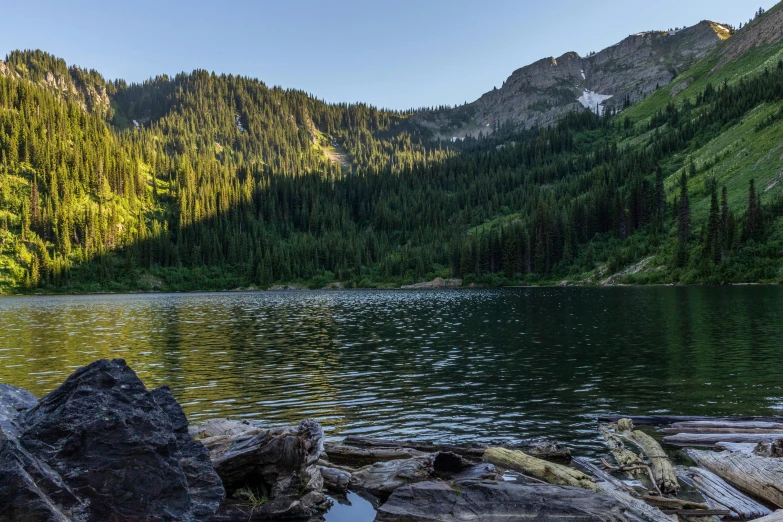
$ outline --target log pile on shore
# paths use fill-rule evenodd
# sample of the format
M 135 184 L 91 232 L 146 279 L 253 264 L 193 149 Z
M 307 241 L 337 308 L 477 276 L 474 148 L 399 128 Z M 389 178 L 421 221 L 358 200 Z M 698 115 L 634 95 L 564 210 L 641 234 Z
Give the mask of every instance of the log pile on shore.
M 657 522 L 722 520 L 783 522 L 783 487 L 783 419 L 721 419 L 670 417 L 602 418 L 596 428 L 606 445 L 606 455 L 595 459 L 573 456 L 564 445 L 547 440 L 512 444 L 453 444 L 349 437 L 338 443 L 326 442 L 319 422 L 305 419 L 298 427 L 269 429 L 261 421 L 216 419 L 191 427 L 168 387 L 148 390 L 122 359 L 102 360 L 77 371 L 58 388 L 40 400 L 25 390 L 0 383 L 0 522 L 185 521 L 226 522 L 257 520 L 322 520 L 332 501 L 352 490 L 374 504 L 378 522 L 478 522 L 568 521 Z

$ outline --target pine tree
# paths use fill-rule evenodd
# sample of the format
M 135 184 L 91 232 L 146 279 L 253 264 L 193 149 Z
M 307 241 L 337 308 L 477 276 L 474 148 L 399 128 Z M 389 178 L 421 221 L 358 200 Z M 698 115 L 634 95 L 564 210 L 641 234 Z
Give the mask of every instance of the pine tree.
M 686 265 L 689 257 L 689 248 L 688 244 L 691 232 L 690 209 L 688 187 L 686 175 L 684 171 L 681 176 L 680 185 L 679 211 L 678 218 L 678 243 L 677 264 L 682 267 Z
M 707 254 L 714 264 L 720 264 L 723 250 L 722 244 L 721 223 L 721 217 L 719 207 L 717 191 L 717 184 L 714 179 L 711 184 L 711 203 L 708 221 L 707 244 Z

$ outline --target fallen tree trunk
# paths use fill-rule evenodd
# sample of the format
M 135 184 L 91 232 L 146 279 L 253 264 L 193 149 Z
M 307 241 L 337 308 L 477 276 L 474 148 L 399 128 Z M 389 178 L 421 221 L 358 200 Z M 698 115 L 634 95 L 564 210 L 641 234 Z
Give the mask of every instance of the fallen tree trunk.
M 646 495 L 641 498 L 648 503 L 659 508 L 668 509 L 695 510 L 709 510 L 713 508 L 706 504 L 681 499 L 647 495 Z
M 520 451 L 509 450 L 502 448 L 488 448 L 484 454 L 484 460 L 501 467 L 539 478 L 545 480 L 551 484 L 577 487 L 594 491 L 598 490 L 594 480 L 580 471 L 562 465 L 549 462 L 530 456 Z
M 753 421 L 779 423 L 783 424 L 783 418 L 777 417 L 719 417 L 697 416 L 667 416 L 663 415 L 657 416 L 632 416 L 610 415 L 604 415 L 596 417 L 599 422 L 610 423 L 616 423 L 622 419 L 630 419 L 635 425 L 642 426 L 665 426 L 683 422 L 719 422 L 748 422 Z
M 778 510 L 773 513 L 767 516 L 753 520 L 752 522 L 783 522 L 783 510 Z
M 721 442 L 716 444 L 715 445 L 715 449 L 719 451 L 728 451 L 742 453 L 754 454 L 755 451 L 758 445 L 753 443 L 735 443 Z
M 778 433 L 783 432 L 783 423 L 752 421 L 692 421 L 674 423 L 670 427 L 663 429 L 664 432 L 673 433 Z
M 657 486 L 663 494 L 676 494 L 680 488 L 674 468 L 668 456 L 664 451 L 658 442 L 644 432 L 638 430 L 632 431 L 633 425 L 628 419 L 618 421 L 618 428 L 620 436 L 631 442 L 640 448 L 644 453 L 650 462 L 650 466 L 652 473 L 652 478 Z
M 766 458 L 744 453 L 702 451 L 698 450 L 686 450 L 687 455 L 698 464 L 755 497 L 765 500 L 779 507 L 783 507 L 783 459 Z
M 656 507 L 650 505 L 635 497 L 635 493 L 633 489 L 603 470 L 599 468 L 587 459 L 583 457 L 576 457 L 574 461 L 592 474 L 598 480 L 597 485 L 600 491 L 608 495 L 624 507 L 626 510 L 637 518 L 647 522 L 672 522 L 672 519 L 666 515 Z
M 638 455 L 625 448 L 621 438 L 616 433 L 616 426 L 612 427 L 607 425 L 601 425 L 600 429 L 605 440 L 607 446 L 614 457 L 619 467 L 640 466 L 645 465 Z M 639 473 L 633 472 L 634 476 Z
M 715 474 L 705 469 L 699 468 L 690 468 L 682 472 L 685 480 L 690 481 L 693 485 L 705 498 L 710 508 L 715 509 L 728 509 L 732 513 L 730 517 L 736 519 L 752 519 L 770 514 L 770 510 L 756 501 L 751 499 L 739 491 Z
M 482 459 L 484 452 L 490 447 L 485 444 L 472 443 L 468 444 L 448 444 L 417 441 L 378 439 L 353 436 L 347 436 L 341 445 L 362 448 L 411 449 L 426 453 L 440 453 L 447 452 L 456 454 L 469 459 Z M 561 442 L 546 440 L 531 440 L 512 444 L 494 444 L 496 446 L 514 450 L 520 450 L 533 456 L 544 459 L 560 459 L 567 460 L 571 458 L 570 450 Z
M 374 448 L 363 448 L 333 444 L 325 444 L 324 449 L 329 462 L 344 466 L 355 468 L 359 468 L 381 462 L 386 462 L 394 460 L 402 460 L 425 456 L 425 453 L 409 448 L 388 448 L 384 447 Z
M 708 433 L 702 434 L 682 433 L 664 438 L 664 442 L 668 444 L 683 446 L 712 446 L 718 443 L 747 443 L 772 442 L 783 437 L 783 432 L 761 434 L 757 433 Z
M 438 444 L 427 442 L 379 439 L 351 436 L 344 438 L 342 445 L 362 448 L 411 449 L 426 453 L 450 452 L 456 454 L 469 458 L 481 459 L 488 446 L 479 444 Z

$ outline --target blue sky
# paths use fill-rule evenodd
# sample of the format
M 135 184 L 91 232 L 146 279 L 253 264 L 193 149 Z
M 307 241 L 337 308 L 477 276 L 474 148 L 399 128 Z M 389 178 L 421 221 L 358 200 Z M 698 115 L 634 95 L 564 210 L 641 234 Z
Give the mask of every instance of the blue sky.
M 395 0 L 391 1 L 365 0 L 202 1 L 141 0 L 128 2 L 73 0 L 68 2 L 44 0 L 0 0 L 0 57 L 12 49 L 39 48 L 65 58 L 68 63 L 96 69 L 107 77 L 138 81 L 163 73 L 172 74 L 197 68 L 256 77 L 269 84 L 301 89 L 332 102 L 364 101 L 378 106 L 399 109 L 472 101 L 495 86 L 499 86 L 514 70 L 543 57 L 558 56 L 568 51 L 595 52 L 639 31 L 689 25 L 705 19 L 734 24 L 746 22 L 759 7 L 770 8 L 776 0 L 580 0 L 550 0 L 545 2 L 524 0 Z

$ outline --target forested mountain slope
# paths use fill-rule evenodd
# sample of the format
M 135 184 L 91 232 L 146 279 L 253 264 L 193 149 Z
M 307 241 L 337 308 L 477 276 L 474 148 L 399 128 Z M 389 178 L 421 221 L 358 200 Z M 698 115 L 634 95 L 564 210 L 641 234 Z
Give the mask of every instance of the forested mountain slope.
M 636 106 L 599 115 L 588 109 L 567 112 L 554 127 L 525 129 L 503 124 L 488 138 L 441 143 L 409 113 L 384 112 L 364 105 L 328 105 L 303 92 L 269 88 L 257 80 L 196 71 L 134 85 L 105 81 L 97 72 L 67 67 L 63 61 L 41 52 L 14 52 L 0 66 L 0 292 L 162 289 L 219 289 L 296 282 L 317 288 L 336 281 L 358 286 L 395 285 L 441 276 L 461 276 L 467 281 L 494 285 L 545 282 L 771 282 L 783 280 L 783 69 L 779 4 L 712 50 L 703 59 Z

